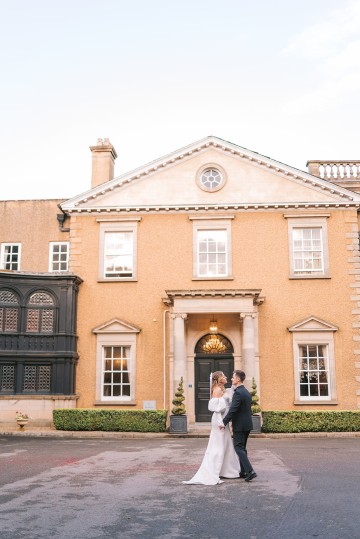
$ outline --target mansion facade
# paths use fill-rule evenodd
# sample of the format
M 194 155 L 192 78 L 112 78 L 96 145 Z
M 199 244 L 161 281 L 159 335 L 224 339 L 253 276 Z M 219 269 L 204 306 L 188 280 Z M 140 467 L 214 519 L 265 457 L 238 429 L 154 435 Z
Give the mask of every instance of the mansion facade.
M 0 201 L 0 422 L 12 422 L 18 409 L 32 416 L 38 424 L 51 422 L 53 408 L 74 407 L 84 408 L 169 409 L 180 378 L 184 377 L 185 403 L 190 424 L 208 421 L 209 373 L 221 369 L 230 380 L 233 369 L 244 369 L 248 388 L 255 378 L 262 410 L 352 410 L 360 408 L 360 257 L 359 248 L 360 166 L 359 162 L 310 161 L 307 173 L 211 135 L 121 176 L 113 178 L 116 151 L 108 139 L 100 139 L 92 148 L 92 177 L 90 190 L 69 200 L 32 200 Z

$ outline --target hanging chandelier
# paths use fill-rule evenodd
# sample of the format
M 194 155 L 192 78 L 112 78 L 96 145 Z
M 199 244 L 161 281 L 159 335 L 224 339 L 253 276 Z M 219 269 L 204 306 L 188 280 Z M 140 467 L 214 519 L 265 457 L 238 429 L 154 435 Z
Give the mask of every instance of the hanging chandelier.
M 214 317 L 213 317 L 211 321 L 210 320 L 210 324 L 209 328 L 210 332 L 214 334 L 215 333 L 216 333 L 218 328 L 217 327 L 217 322 Z
M 206 352 L 211 353 L 215 353 L 224 352 L 226 349 L 226 347 L 216 334 L 212 334 L 209 338 L 202 346 L 203 350 Z

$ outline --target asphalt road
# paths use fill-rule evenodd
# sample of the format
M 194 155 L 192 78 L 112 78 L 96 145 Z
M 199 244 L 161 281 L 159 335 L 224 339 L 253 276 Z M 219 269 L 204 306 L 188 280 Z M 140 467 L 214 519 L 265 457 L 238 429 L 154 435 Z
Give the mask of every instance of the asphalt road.
M 180 482 L 190 478 L 199 466 L 207 443 L 207 439 L 135 439 L 131 440 L 27 438 L 26 437 L 0 437 L 0 539 L 71 539 L 130 538 L 159 539 L 187 538 L 208 539 L 306 539 L 314 537 L 328 539 L 360 539 L 360 438 L 249 439 L 249 455 L 259 476 L 250 484 L 240 479 L 228 480 L 217 486 L 184 485 Z

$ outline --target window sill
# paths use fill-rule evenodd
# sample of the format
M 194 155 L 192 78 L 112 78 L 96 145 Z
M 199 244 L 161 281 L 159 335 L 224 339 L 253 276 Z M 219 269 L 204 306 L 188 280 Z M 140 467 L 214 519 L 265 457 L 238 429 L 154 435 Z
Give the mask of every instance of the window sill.
M 320 406 L 327 405 L 337 405 L 338 403 L 338 401 L 334 399 L 332 400 L 309 400 L 305 401 L 301 400 L 296 400 L 294 401 L 294 405 L 322 405 Z
M 115 406 L 136 406 L 137 402 L 133 400 L 131 401 L 94 401 L 93 405 L 96 406 L 110 406 L 114 407 Z
M 99 279 L 96 281 L 100 283 L 113 282 L 136 282 L 139 280 L 136 278 L 110 278 L 106 279 Z
M 228 277 L 192 277 L 192 280 L 195 281 L 227 281 L 234 280 L 234 277 L 230 276 L 226 276 Z
M 329 275 L 290 275 L 289 278 L 290 280 L 294 280 L 313 279 L 331 279 L 331 276 Z

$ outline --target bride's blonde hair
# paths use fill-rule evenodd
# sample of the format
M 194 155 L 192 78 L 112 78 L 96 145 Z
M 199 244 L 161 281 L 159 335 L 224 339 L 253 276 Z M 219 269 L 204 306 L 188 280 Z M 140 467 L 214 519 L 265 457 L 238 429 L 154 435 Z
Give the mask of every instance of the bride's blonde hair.
M 224 384 L 220 383 L 220 378 L 224 376 L 224 373 L 221 371 L 216 371 L 212 373 L 212 378 L 211 393 L 213 392 L 214 388 L 218 386 L 222 389 L 224 389 Z

